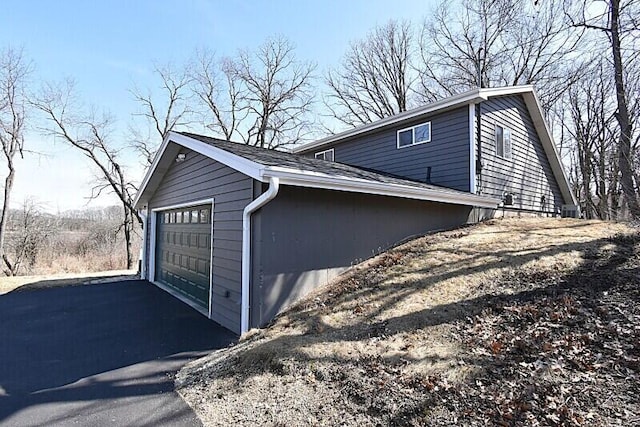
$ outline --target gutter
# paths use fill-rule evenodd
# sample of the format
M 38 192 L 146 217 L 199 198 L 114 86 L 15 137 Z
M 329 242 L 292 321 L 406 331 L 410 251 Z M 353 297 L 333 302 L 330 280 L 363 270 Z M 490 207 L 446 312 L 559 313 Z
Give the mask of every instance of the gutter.
M 318 173 L 302 173 L 298 171 L 293 172 L 288 170 L 276 167 L 268 167 L 263 172 L 263 177 L 279 178 L 280 184 L 304 187 L 353 192 L 421 200 L 446 203 L 466 205 L 487 208 L 496 208 L 500 202 L 500 199 L 463 192 L 429 189 L 382 182 L 375 182 L 353 178 L 336 177 Z
M 241 286 L 241 328 L 240 333 L 243 334 L 249 330 L 250 298 L 249 299 L 251 268 L 251 214 L 260 208 L 276 197 L 279 190 L 279 178 L 275 177 L 269 177 L 269 187 L 267 191 L 254 200 L 243 209 L 243 226 L 241 276 L 242 277 Z

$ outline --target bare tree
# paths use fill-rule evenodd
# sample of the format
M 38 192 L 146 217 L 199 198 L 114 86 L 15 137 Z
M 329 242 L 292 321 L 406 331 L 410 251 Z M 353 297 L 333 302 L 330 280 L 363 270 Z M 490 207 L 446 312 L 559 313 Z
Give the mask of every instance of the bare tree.
M 98 172 L 99 184 L 92 190 L 91 198 L 99 197 L 104 191 L 111 191 L 118 197 L 123 207 L 123 216 L 121 226 L 125 236 L 127 269 L 133 267 L 132 241 L 132 233 L 134 229 L 134 220 L 142 225 L 142 220 L 133 204 L 133 197 L 137 189 L 127 177 L 124 166 L 120 158 L 120 150 L 114 147 L 110 141 L 110 131 L 113 120 L 108 114 L 99 115 L 93 111 L 88 114 L 78 114 L 74 91 L 74 84 L 68 80 L 64 85 L 46 85 L 40 94 L 34 102 L 34 106 L 45 114 L 46 118 L 52 123 L 52 127 L 47 132 L 51 135 L 78 149 L 96 168 Z
M 616 219 L 619 211 L 619 191 L 617 153 L 617 145 L 614 141 L 618 136 L 618 130 L 615 124 L 615 101 L 610 95 L 613 91 L 613 81 L 605 61 L 598 61 L 578 83 L 570 87 L 558 108 L 569 113 L 562 121 L 567 137 L 572 141 L 572 166 L 574 170 L 573 178 L 577 194 L 582 202 L 582 211 L 587 218 Z
M 6 267 L 5 274 L 13 274 L 15 269 L 5 251 L 5 239 L 8 223 L 8 213 L 10 208 L 11 194 L 15 178 L 15 158 L 17 154 L 22 158 L 24 147 L 25 119 L 28 104 L 25 92 L 26 81 L 30 72 L 30 65 L 23 57 L 22 51 L 9 48 L 0 52 L 0 142 L 7 170 L 5 181 L 0 220 L 0 254 Z
M 227 60 L 218 61 L 213 52 L 207 49 L 196 52 L 192 75 L 192 91 L 202 107 L 200 112 L 204 126 L 221 135 L 226 139 L 230 141 L 237 138 L 245 140 L 239 129 L 250 112 L 246 106 L 241 81 L 235 78 L 231 61 Z
M 543 2 L 537 5 L 525 0 L 462 0 L 441 3 L 431 18 L 424 22 L 420 40 L 420 62 L 416 65 L 421 72 L 420 91 L 424 99 L 429 101 L 476 87 L 487 87 L 526 84 L 536 84 L 545 107 L 549 107 L 575 79 L 579 56 L 574 53 L 580 39 L 580 32 L 566 28 L 562 7 L 558 2 Z
M 637 60 L 638 56 L 637 42 L 639 34 L 638 22 L 637 18 L 640 14 L 640 8 L 637 1 L 631 0 L 622 3 L 618 0 L 607 0 L 607 9 L 600 14 L 593 16 L 593 9 L 587 9 L 591 4 L 581 6 L 577 11 L 574 9 L 567 12 L 567 16 L 574 27 L 596 30 L 606 35 L 609 42 L 617 108 L 615 116 L 619 128 L 618 151 L 618 162 L 621 185 L 630 214 L 635 219 L 640 219 L 640 202 L 636 188 L 633 163 L 632 142 L 633 125 L 629 106 L 626 77 L 630 63 Z
M 149 132 L 145 133 L 140 129 L 132 126 L 130 130 L 133 136 L 133 144 L 150 166 L 153 161 L 157 148 L 169 132 L 177 128 L 191 124 L 193 112 L 189 88 L 191 77 L 188 66 L 180 68 L 170 64 L 154 66 L 154 74 L 160 81 L 160 93 L 154 97 L 150 89 L 142 90 L 136 86 L 131 91 L 134 99 L 138 104 L 141 110 L 133 115 L 143 117 L 149 127 Z
M 12 253 L 12 264 L 6 264 L 5 274 L 15 276 L 22 270 L 31 271 L 36 264 L 41 251 L 45 246 L 49 238 L 57 231 L 58 219 L 43 212 L 34 200 L 30 199 L 25 201 L 21 211 L 12 211 L 13 225 L 7 247 Z
M 309 116 L 314 96 L 311 85 L 312 75 L 316 65 L 296 59 L 294 46 L 286 39 L 282 37 L 268 38 L 256 51 L 242 50 L 234 57 L 225 59 L 217 63 L 212 60 L 211 56 L 201 56 L 195 77 L 194 91 L 210 113 L 208 127 L 228 139 L 238 137 L 246 144 L 265 148 L 274 149 L 298 143 L 306 138 L 313 128 Z M 219 63 L 222 79 L 218 78 L 219 74 L 213 66 Z
M 327 73 L 325 80 L 329 90 L 325 103 L 331 112 L 331 116 L 350 126 L 367 123 L 405 111 L 410 105 L 410 94 L 417 75 L 412 68 L 412 60 L 415 47 L 412 28 L 408 21 L 397 21 L 391 20 L 386 25 L 377 27 L 369 33 L 365 39 L 352 42 L 350 48 L 344 56 L 340 67 Z

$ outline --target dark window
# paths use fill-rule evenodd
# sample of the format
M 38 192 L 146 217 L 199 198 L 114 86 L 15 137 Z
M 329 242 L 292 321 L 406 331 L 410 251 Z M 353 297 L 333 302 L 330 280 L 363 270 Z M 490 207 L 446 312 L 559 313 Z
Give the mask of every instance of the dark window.
M 315 153 L 315 157 L 316 159 L 320 159 L 328 161 L 333 161 L 335 160 L 334 149 L 330 149 L 324 151 Z
M 397 136 L 397 148 L 401 148 L 425 143 L 429 143 L 431 140 L 431 122 L 427 122 L 415 126 L 398 131 Z
M 398 134 L 398 147 L 404 147 L 409 146 L 413 144 L 413 132 L 412 128 L 407 130 L 401 131 Z

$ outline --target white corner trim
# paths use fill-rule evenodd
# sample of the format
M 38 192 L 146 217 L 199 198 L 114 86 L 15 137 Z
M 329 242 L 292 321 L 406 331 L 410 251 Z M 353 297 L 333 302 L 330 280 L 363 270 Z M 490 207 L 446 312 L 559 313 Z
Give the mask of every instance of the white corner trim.
M 475 194 L 477 193 L 476 184 L 476 149 L 475 126 L 475 114 L 476 104 L 469 104 L 469 138 L 470 152 L 469 156 L 470 162 L 470 188 L 470 193 Z
M 243 334 L 249 330 L 250 302 L 251 259 L 251 214 L 272 200 L 278 194 L 280 182 L 278 178 L 274 177 L 269 178 L 269 186 L 266 192 L 262 194 L 245 207 L 243 211 L 243 230 L 242 243 L 241 282 L 241 326 L 240 333 Z

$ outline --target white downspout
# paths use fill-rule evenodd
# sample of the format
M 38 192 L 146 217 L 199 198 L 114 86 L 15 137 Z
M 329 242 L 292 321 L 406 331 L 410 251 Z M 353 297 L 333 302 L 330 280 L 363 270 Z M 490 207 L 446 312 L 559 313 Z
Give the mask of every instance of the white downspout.
M 251 214 L 266 204 L 278 195 L 279 187 L 279 179 L 274 177 L 269 177 L 269 187 L 266 192 L 261 195 L 245 207 L 243 211 L 243 225 L 242 248 L 242 268 L 241 299 L 241 334 L 247 332 L 249 328 L 250 300 L 249 296 L 250 288 L 251 264 Z
M 148 234 L 149 230 L 147 228 L 147 209 L 145 208 L 139 212 L 142 220 L 143 235 L 142 244 L 140 252 L 141 268 L 140 275 L 140 279 L 145 280 L 147 279 L 147 264 L 146 266 L 147 258 L 147 254 L 148 246 L 147 248 L 148 238 Z

